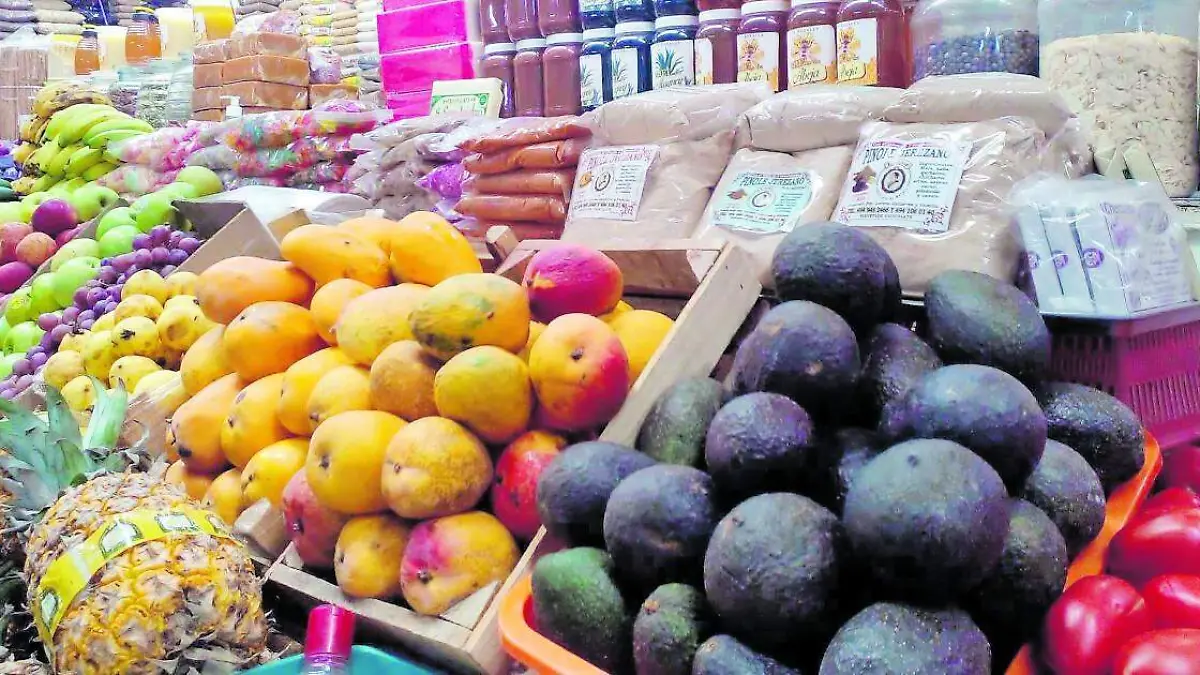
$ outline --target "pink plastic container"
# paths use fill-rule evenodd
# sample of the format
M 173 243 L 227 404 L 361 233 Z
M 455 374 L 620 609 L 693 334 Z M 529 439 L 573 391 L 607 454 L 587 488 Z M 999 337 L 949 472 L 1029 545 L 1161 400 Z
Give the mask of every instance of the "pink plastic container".
M 417 7 L 429 4 L 429 0 L 382 0 L 382 11 L 390 11 Z
M 1146 429 L 1157 438 L 1164 451 L 1200 439 L 1200 307 L 1191 306 L 1133 319 L 1109 321 L 1047 318 L 1053 336 L 1052 379 L 1081 383 L 1104 390 L 1128 405 L 1140 418 Z
M 429 114 L 432 95 L 432 90 L 401 92 L 385 91 L 386 104 L 393 114 L 394 120 L 425 116 Z
M 380 67 L 383 89 L 388 92 L 405 92 L 430 90 L 435 81 L 469 79 L 476 77 L 476 64 L 481 60 L 483 47 L 481 43 L 460 42 L 416 49 L 383 55 L 380 60 Z
M 474 8 L 461 0 L 448 0 L 425 5 L 382 12 L 377 18 L 378 39 L 381 55 L 400 51 L 449 43 L 480 42 L 481 38 Z

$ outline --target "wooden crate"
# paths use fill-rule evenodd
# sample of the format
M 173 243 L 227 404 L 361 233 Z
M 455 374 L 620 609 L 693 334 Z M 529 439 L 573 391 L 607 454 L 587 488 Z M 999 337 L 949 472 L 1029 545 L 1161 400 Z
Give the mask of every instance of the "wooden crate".
M 626 284 L 626 300 L 635 307 L 652 308 L 677 318 L 676 324 L 633 387 L 624 407 L 600 435 L 603 439 L 630 444 L 654 401 L 678 378 L 693 373 L 707 374 L 715 367 L 762 292 L 751 257 L 740 248 L 683 241 L 625 242 L 600 248 L 622 267 Z M 345 597 L 334 583 L 304 571 L 290 546 L 267 572 L 266 581 L 287 599 L 305 606 L 331 602 L 354 611 L 365 629 L 455 672 L 496 674 L 507 672 L 509 661 L 501 645 L 498 625 L 499 599 L 523 576 L 537 557 L 548 552 L 543 529 L 530 544 L 505 582 L 487 586 L 439 617 L 421 616 L 398 604 L 377 600 L 358 600 Z M 489 247 L 506 257 L 496 272 L 519 281 L 531 255 L 558 242 L 531 240 L 516 243 L 502 229 L 489 234 Z

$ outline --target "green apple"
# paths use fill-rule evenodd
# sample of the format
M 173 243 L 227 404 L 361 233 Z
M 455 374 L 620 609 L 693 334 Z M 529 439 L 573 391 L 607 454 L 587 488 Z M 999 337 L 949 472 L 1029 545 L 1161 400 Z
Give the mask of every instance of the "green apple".
M 10 377 L 14 363 L 24 357 L 24 353 L 13 353 L 0 356 L 0 379 Z M 0 340 L 0 344 L 4 343 Z
M 175 183 L 187 183 L 192 185 L 197 189 L 199 198 L 224 191 L 223 183 L 218 175 L 207 167 L 190 166 L 180 170 L 175 179 Z
M 175 197 L 168 193 L 158 192 L 138 199 L 132 206 L 136 214 L 135 218 L 137 227 L 141 232 L 146 233 L 156 226 L 175 223 L 176 211 L 172 203 Z
M 64 263 L 58 270 L 52 273 L 55 278 L 53 292 L 56 303 L 61 307 L 71 306 L 75 292 L 88 281 L 96 277 L 100 266 L 100 260 L 96 257 L 77 257 Z
M 133 239 L 142 232 L 136 226 L 119 226 L 108 231 L 99 240 L 99 253 L 101 257 L 108 258 L 131 252 L 133 248 Z
M 34 319 L 44 313 L 53 312 L 61 307 L 55 299 L 54 292 L 57 274 L 53 272 L 46 272 L 34 278 L 30 286 L 31 314 Z
M 0 204 L 0 224 L 12 222 L 23 222 L 24 214 L 24 210 L 19 202 L 6 202 Z
M 10 328 L 8 321 L 4 316 L 0 316 L 0 344 L 4 344 L 3 343 L 6 337 L 9 332 Z
M 55 196 L 47 192 L 35 192 L 28 195 L 21 200 L 22 217 L 21 222 L 30 223 L 33 213 L 42 202 Z
M 119 196 L 116 192 L 109 188 L 92 184 L 81 187 L 70 194 L 67 200 L 74 208 L 80 222 L 93 219 L 106 209 L 110 207 L 119 200 Z
M 14 326 L 33 318 L 30 297 L 30 287 L 26 286 L 17 290 L 11 295 L 5 308 L 4 316 L 9 326 Z
M 158 194 L 168 194 L 172 195 L 173 199 L 196 199 L 199 195 L 199 189 L 195 186 L 188 183 L 174 182 L 157 191 Z
M 99 257 L 99 245 L 96 240 L 85 238 L 77 238 L 68 242 L 59 249 L 51 259 L 51 271 L 58 271 L 66 262 L 83 257 Z
M 28 350 L 39 343 L 44 332 L 34 321 L 26 321 L 13 326 L 5 338 L 6 352 L 24 355 Z
M 131 207 L 118 207 L 110 210 L 100 219 L 97 225 L 96 237 L 97 241 L 114 228 L 124 226 L 136 227 L 136 222 L 133 211 Z

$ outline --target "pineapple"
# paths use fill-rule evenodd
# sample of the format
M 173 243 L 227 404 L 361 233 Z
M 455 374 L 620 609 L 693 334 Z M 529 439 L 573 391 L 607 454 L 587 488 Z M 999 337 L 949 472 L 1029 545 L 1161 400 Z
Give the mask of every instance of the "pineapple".
M 200 647 L 236 660 L 249 659 L 264 650 L 267 630 L 262 604 L 261 587 L 245 549 L 232 540 L 203 533 L 180 534 L 136 544 L 107 561 L 70 602 L 47 647 L 55 672 L 128 675 L 176 671 L 175 664 L 163 662 L 183 656 L 190 647 Z M 97 398 L 85 439 L 58 390 L 46 388 L 46 420 L 1 399 L 0 445 L 10 452 L 0 457 L 0 483 L 12 494 L 6 509 L 10 527 L 26 528 L 24 575 L 29 606 L 37 608 L 37 590 L 52 562 L 72 550 L 116 516 L 143 509 L 159 511 L 201 507 L 176 486 L 165 483 L 157 472 L 137 473 L 128 468 L 129 455 L 112 450 L 124 421 L 127 396 L 122 389 L 106 391 L 97 385 Z

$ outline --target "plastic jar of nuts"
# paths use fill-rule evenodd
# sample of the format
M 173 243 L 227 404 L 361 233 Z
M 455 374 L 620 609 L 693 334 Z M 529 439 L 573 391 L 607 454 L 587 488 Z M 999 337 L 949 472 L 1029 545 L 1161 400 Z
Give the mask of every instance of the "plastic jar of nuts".
M 921 0 L 911 21 L 914 81 L 928 76 L 986 72 L 1005 72 L 1038 76 L 1039 60 L 1039 46 L 1037 0 Z

